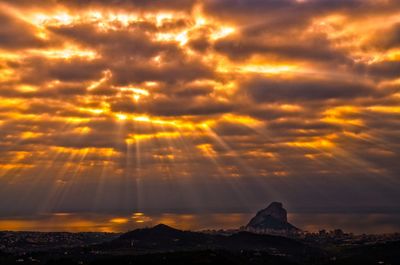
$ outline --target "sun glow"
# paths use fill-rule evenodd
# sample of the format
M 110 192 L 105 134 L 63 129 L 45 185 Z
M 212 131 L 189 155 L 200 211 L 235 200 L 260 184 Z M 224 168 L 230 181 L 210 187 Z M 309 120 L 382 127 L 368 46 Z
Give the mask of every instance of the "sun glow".
M 325 148 L 327 149 L 335 147 L 335 145 L 332 141 L 325 139 L 315 139 L 317 140 L 307 141 L 303 141 L 293 142 L 287 143 L 287 145 L 295 147 L 306 148 L 311 148 L 309 149 L 318 148 Z
M 291 72 L 295 71 L 296 67 L 295 66 L 283 65 L 244 65 L 246 66 L 239 67 L 239 71 L 244 73 L 248 72 L 253 73 L 274 74 L 278 74 L 287 72 Z
M 118 224 L 123 224 L 129 222 L 129 219 L 125 218 L 114 218 L 110 220 L 110 222 Z
M 72 46 L 71 46 L 64 49 L 56 50 L 31 50 L 27 52 L 33 55 L 42 55 L 49 58 L 60 59 L 70 59 L 75 57 L 79 57 L 84 58 L 88 60 L 93 60 L 99 57 L 95 51 L 87 50 Z
M 328 123 L 341 124 L 346 124 L 358 126 L 362 126 L 364 124 L 362 120 L 360 119 L 351 118 L 352 114 L 356 114 L 360 111 L 358 108 L 351 106 L 341 106 L 330 109 L 329 109 L 324 112 L 324 116 L 321 120 Z
M 228 36 L 232 34 L 236 31 L 236 29 L 232 27 L 222 27 L 214 33 L 212 33 L 211 38 L 212 40 L 216 40 L 227 37 Z

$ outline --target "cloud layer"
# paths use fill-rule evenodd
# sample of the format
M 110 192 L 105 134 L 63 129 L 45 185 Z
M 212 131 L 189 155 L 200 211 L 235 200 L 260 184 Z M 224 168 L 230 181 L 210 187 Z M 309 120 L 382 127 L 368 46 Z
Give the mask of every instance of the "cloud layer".
M 31 1 L 0 1 L 0 210 L 7 215 L 44 211 L 128 211 L 158 208 L 159 212 L 173 208 L 220 209 L 234 205 L 243 210 L 265 202 L 265 198 L 280 199 L 294 205 L 312 205 L 322 207 L 316 200 L 332 206 L 398 206 L 400 136 L 400 6 L 397 1 L 325 0 L 275 0 L 123 1 L 42 1 L 38 4 Z M 332 192 L 326 193 L 320 189 L 329 189 L 326 183 L 331 183 Z M 306 195 L 314 192 L 313 203 Z M 10 201 L 18 201 L 11 209 Z

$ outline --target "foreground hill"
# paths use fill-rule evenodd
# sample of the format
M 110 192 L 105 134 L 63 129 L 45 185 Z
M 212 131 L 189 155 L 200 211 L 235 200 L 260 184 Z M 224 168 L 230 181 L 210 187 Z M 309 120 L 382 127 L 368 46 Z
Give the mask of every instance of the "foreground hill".
M 264 256 L 270 256 L 279 257 L 284 260 L 291 261 L 295 260 L 300 261 L 305 261 L 317 257 L 321 257 L 325 254 L 321 250 L 302 243 L 296 240 L 279 236 L 265 235 L 256 234 L 248 232 L 240 232 L 230 235 L 207 234 L 196 232 L 178 230 L 162 224 L 151 228 L 139 229 L 122 235 L 116 239 L 98 246 L 98 249 L 109 254 L 115 253 L 122 254 L 144 254 L 155 253 L 178 252 L 215 250 L 222 251 L 229 251 L 235 253 L 252 252 L 263 253 Z
M 163 224 L 150 228 L 139 229 L 123 234 L 118 238 L 110 242 L 104 243 L 104 246 L 110 249 L 126 248 L 134 250 L 164 251 L 180 249 L 233 249 L 237 250 L 250 249 L 267 250 L 271 248 L 300 251 L 309 250 L 310 247 L 296 240 L 279 236 L 265 235 L 256 234 L 242 231 L 228 236 L 222 235 L 178 230 Z
M 346 265 L 361 264 L 365 265 L 386 264 L 390 264 L 395 265 L 400 264 L 400 241 L 395 241 L 393 242 L 389 242 L 366 246 L 358 246 L 345 249 L 339 253 L 337 257 L 328 264 L 334 265 Z

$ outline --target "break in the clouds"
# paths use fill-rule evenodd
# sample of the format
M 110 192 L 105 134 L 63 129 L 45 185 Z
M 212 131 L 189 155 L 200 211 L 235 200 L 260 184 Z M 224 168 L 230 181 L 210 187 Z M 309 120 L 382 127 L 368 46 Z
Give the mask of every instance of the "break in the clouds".
M 213 211 L 232 209 L 239 211 L 262 205 L 269 199 L 279 199 L 299 207 L 349 207 L 382 206 L 399 207 L 400 101 L 400 4 L 394 0 L 308 0 L 262 1 L 258 0 L 88 1 L 22 1 L 0 1 L 0 211 L 5 215 L 41 212 L 58 212 L 95 211 L 108 212 L 152 209 L 159 212 L 198 209 Z

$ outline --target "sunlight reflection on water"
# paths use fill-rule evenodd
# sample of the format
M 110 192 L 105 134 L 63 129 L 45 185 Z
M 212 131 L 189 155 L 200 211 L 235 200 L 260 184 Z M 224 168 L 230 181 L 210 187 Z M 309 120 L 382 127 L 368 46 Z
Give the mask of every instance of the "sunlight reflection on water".
M 0 219 L 0 230 L 29 231 L 60 231 L 79 232 L 88 231 L 111 232 L 122 232 L 138 228 L 153 226 L 157 224 L 162 223 L 178 228 L 186 230 L 221 229 L 234 229 L 246 224 L 254 214 L 242 213 L 224 213 L 202 214 L 174 214 L 170 213 L 149 215 L 145 213 L 133 213 L 129 215 L 122 215 L 116 216 L 110 215 L 66 213 L 49 214 L 26 217 L 4 218 Z M 317 231 L 321 229 L 331 229 L 340 228 L 347 232 L 352 232 L 357 234 L 366 233 L 387 233 L 400 232 L 400 214 L 327 214 L 297 213 L 288 215 L 291 223 L 304 230 L 311 231 Z

